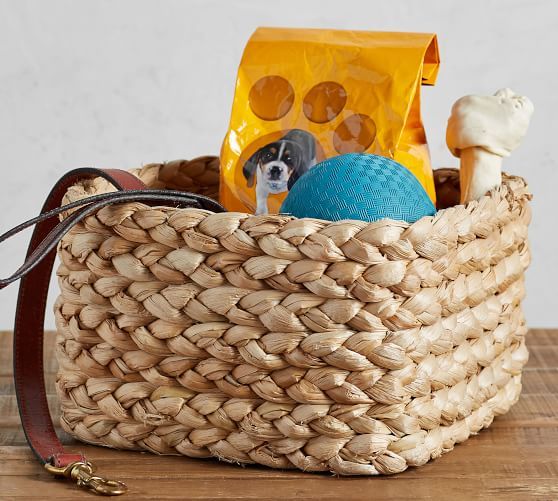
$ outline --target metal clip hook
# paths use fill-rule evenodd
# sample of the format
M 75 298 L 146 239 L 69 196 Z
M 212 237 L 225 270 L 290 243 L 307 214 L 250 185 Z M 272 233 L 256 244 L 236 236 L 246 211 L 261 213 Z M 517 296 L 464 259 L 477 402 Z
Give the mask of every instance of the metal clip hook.
M 89 489 L 98 494 L 110 496 L 123 494 L 127 492 L 127 486 L 123 482 L 108 479 L 98 476 L 93 475 L 93 465 L 88 462 L 77 461 L 65 467 L 57 467 L 48 463 L 44 465 L 47 470 L 55 475 L 64 476 L 75 481 L 79 487 Z

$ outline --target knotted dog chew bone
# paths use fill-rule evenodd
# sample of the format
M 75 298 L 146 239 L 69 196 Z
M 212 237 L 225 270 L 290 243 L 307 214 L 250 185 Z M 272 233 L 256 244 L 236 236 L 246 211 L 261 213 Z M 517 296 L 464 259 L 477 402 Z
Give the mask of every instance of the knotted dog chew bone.
M 460 158 L 461 204 L 482 197 L 485 193 L 501 184 L 501 172 L 502 158 L 508 156 L 520 143 L 527 130 L 534 109 L 532 102 L 526 97 L 518 95 L 509 88 L 498 90 L 494 96 L 466 96 L 461 98 L 453 105 L 447 127 L 446 138 L 447 145 L 453 155 Z

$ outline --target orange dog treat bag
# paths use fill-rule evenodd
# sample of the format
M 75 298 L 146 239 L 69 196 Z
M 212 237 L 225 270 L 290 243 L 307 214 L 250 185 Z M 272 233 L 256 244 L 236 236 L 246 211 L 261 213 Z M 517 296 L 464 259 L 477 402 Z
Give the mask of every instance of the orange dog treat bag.
M 239 68 L 229 128 L 221 149 L 221 202 L 229 210 L 260 214 L 277 213 L 290 188 L 300 176 L 318 162 L 330 157 L 349 152 L 369 152 L 394 159 L 412 171 L 435 203 L 435 193 L 429 153 L 420 113 L 420 85 L 434 85 L 438 71 L 439 58 L 436 34 L 373 32 L 305 29 L 258 28 L 246 46 Z

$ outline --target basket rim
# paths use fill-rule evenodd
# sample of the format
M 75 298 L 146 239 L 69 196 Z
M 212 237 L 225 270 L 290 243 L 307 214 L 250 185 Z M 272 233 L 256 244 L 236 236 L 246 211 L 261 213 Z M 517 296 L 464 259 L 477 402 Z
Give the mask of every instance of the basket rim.
M 346 219 L 333 221 L 316 218 L 300 218 L 287 214 L 278 214 L 256 215 L 247 212 L 227 211 L 219 214 L 240 216 L 244 218 L 266 218 L 295 220 L 313 222 L 319 224 L 332 225 L 354 223 L 361 225 L 383 225 L 400 226 L 407 228 L 416 225 L 423 224 L 427 221 L 433 222 L 443 218 L 446 214 L 455 210 L 465 210 L 470 213 L 477 210 L 490 201 L 498 203 L 505 199 L 510 203 L 524 199 L 531 200 L 532 196 L 525 179 L 520 176 L 502 172 L 502 184 L 498 187 L 491 190 L 481 198 L 469 202 L 438 209 L 434 215 L 424 216 L 413 223 L 389 218 L 385 218 L 375 221 L 366 221 L 355 219 Z M 116 190 L 105 180 L 100 178 L 80 180 L 68 189 L 63 200 L 64 205 L 94 195 Z M 152 170 L 159 170 L 171 162 L 145 164 L 139 168 L 128 169 L 128 171 L 149 185 L 149 180 L 153 177 Z M 433 170 L 435 179 L 444 177 L 454 183 L 459 181 L 459 169 L 445 167 Z M 192 163 L 213 161 L 219 157 L 208 155 L 203 155 L 187 160 L 176 160 L 172 162 L 183 162 Z M 185 208 L 175 208 L 163 206 L 152 206 L 159 210 L 164 209 L 174 211 L 198 211 L 203 209 Z M 208 210 L 203 210 L 209 214 L 218 214 Z

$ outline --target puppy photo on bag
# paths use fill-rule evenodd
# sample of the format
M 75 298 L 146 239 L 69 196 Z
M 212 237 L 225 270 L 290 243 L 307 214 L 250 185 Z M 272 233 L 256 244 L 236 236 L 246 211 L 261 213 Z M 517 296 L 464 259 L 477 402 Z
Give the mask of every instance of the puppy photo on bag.
M 283 193 L 289 191 L 297 180 L 306 172 L 316 164 L 316 143 L 314 137 L 308 132 L 298 129 L 293 129 L 280 139 L 264 146 L 258 150 L 247 160 L 243 167 L 243 174 L 247 181 L 247 187 L 253 187 L 255 183 L 256 201 L 255 215 L 269 214 L 267 199 L 269 195 Z

